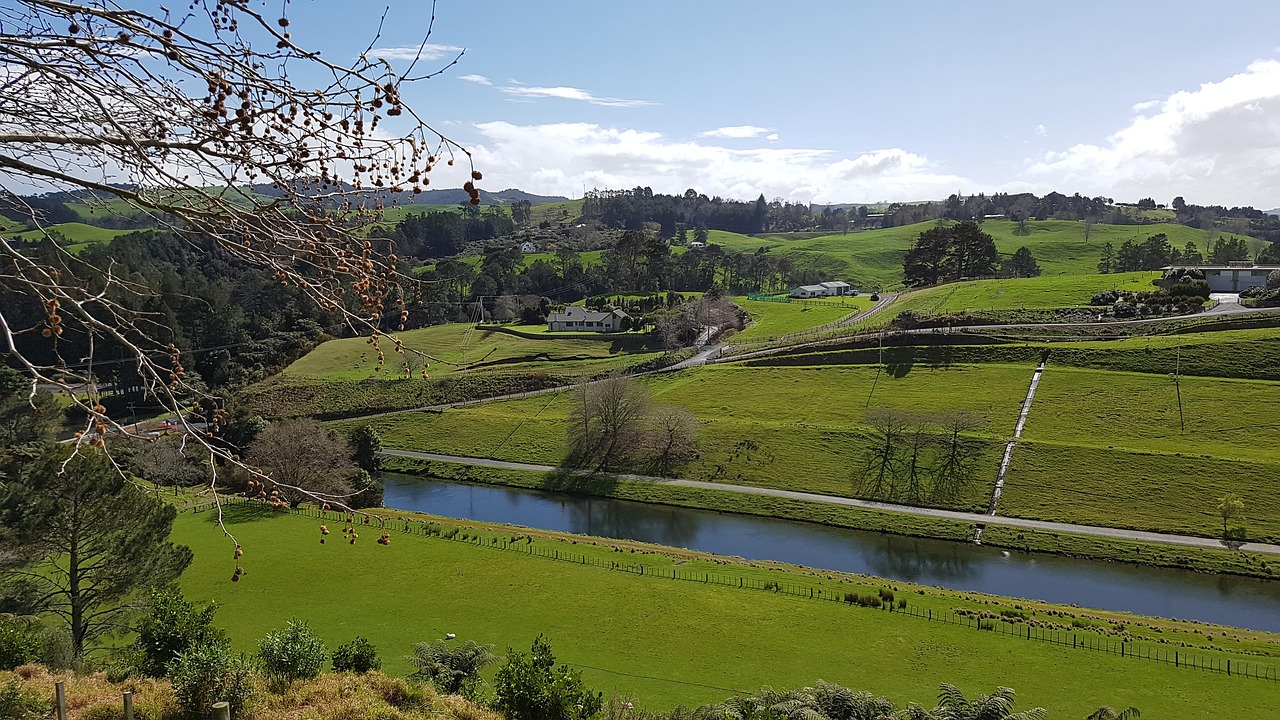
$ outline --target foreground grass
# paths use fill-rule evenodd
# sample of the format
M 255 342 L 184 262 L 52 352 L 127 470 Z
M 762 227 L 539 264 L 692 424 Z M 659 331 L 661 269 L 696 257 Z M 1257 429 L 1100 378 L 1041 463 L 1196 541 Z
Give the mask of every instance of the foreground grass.
M 194 548 L 196 560 L 181 582 L 188 597 L 222 602 L 218 617 L 238 649 L 250 649 L 261 636 L 296 615 L 310 621 L 332 647 L 360 633 L 377 645 L 393 675 L 410 669 L 402 657 L 413 643 L 455 632 L 459 638 L 523 649 L 537 632 L 547 633 L 561 660 L 576 665 L 597 689 L 633 694 L 642 705 L 658 707 L 709 702 L 765 685 L 800 686 L 821 679 L 930 705 L 940 681 L 952 682 L 971 693 L 1007 684 L 1019 690 L 1019 707 L 1046 706 L 1062 717 L 1083 717 L 1101 704 L 1136 705 L 1152 716 L 1189 717 L 1188 708 L 1206 708 L 1205 717 L 1261 717 L 1280 700 L 1280 685 L 1176 668 L 1138 660 L 1059 647 L 891 613 L 758 591 L 660 579 L 492 549 L 491 542 L 529 535 L 529 546 L 627 564 L 639 562 L 652 568 L 721 573 L 785 583 L 802 583 L 832 593 L 885 586 L 875 580 L 746 564 L 630 543 L 608 543 L 479 526 L 463 530 L 472 543 L 396 534 L 390 547 L 378 547 L 368 531 L 355 543 L 318 544 L 317 519 L 233 512 L 231 528 L 248 553 L 241 561 L 249 571 L 240 583 L 230 584 L 231 548 L 206 513 L 179 517 L 174 539 Z M 1000 600 L 898 586 L 912 607 L 942 610 L 969 606 L 997 610 Z M 1203 630 L 1160 623 L 1161 633 L 1200 637 Z M 1271 646 L 1270 637 L 1246 633 L 1239 642 L 1257 648 Z M 1068 610 L 1071 614 L 1105 626 L 1106 618 Z M 1051 620 L 1048 606 L 1037 606 L 1037 614 Z
M 771 341 L 788 334 L 808 330 L 837 321 L 852 314 L 865 311 L 874 305 L 866 294 L 827 302 L 806 304 L 797 302 L 787 303 L 750 300 L 744 297 L 734 298 L 734 302 L 748 312 L 752 322 L 742 331 L 733 335 L 733 342 Z
M 1090 298 L 1095 294 L 1107 290 L 1155 290 L 1150 281 L 1160 276 L 1160 272 L 1133 272 L 1116 274 L 1045 276 L 1030 278 L 979 280 L 947 284 L 901 294 L 886 311 L 890 317 L 907 310 L 925 314 L 1018 310 L 1035 310 L 1088 307 Z

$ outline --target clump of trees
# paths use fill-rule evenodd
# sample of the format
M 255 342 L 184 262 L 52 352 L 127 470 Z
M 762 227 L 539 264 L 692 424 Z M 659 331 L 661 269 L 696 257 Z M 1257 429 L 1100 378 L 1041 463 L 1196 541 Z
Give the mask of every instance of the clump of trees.
M 1160 289 L 1153 291 L 1132 291 L 1108 290 L 1094 294 L 1090 300 L 1090 305 L 1108 307 L 1107 314 L 1120 319 L 1151 315 L 1172 314 L 1188 314 L 1197 312 L 1210 297 L 1210 289 L 1202 271 L 1194 268 L 1176 268 L 1167 271 L 1151 283 Z
M 896 502 L 944 504 L 956 501 L 975 478 L 982 451 L 982 443 L 969 435 L 987 422 L 984 418 L 965 412 L 954 412 L 935 415 L 917 414 L 891 408 L 878 408 L 866 413 L 865 420 L 871 431 L 871 442 L 864 454 L 863 468 L 855 477 L 855 491 L 861 496 Z
M 993 237 L 981 230 L 981 226 L 975 221 L 966 221 L 953 224 L 940 224 L 921 233 L 907 254 L 904 263 L 903 282 L 910 287 L 928 286 L 947 281 L 990 276 L 995 274 L 998 256 Z
M 269 492 L 277 494 L 280 502 L 294 508 L 308 499 L 354 508 L 379 507 L 382 503 L 382 490 L 379 483 L 352 458 L 359 458 L 361 463 L 373 464 L 377 449 L 373 445 L 377 435 L 370 437 L 366 431 L 359 431 L 355 438 L 361 444 L 354 449 L 348 440 L 316 420 L 308 419 L 293 419 L 274 422 L 262 429 L 249 447 L 248 457 L 269 477 L 260 491 L 264 500 Z
M 602 381 L 580 385 L 574 392 L 576 403 L 570 413 L 567 430 L 570 447 L 568 465 L 610 471 L 647 466 L 662 475 L 697 455 L 699 426 L 696 417 L 684 408 L 654 405 L 646 387 L 624 375 L 615 375 Z

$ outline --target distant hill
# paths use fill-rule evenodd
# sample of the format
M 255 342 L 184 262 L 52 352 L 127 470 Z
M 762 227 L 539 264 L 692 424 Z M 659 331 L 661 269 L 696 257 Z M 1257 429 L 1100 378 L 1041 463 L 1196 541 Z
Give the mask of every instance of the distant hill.
M 1264 211 L 1264 214 L 1276 216 L 1280 216 L 1280 208 L 1275 208 L 1268 210 Z
M 462 188 L 425 190 L 418 194 L 406 193 L 392 193 L 382 190 L 359 193 L 371 204 L 379 202 L 387 206 L 421 205 L 436 206 L 449 206 L 469 202 L 469 195 Z M 543 196 L 530 193 L 517 189 L 505 189 L 496 193 L 480 189 L 481 205 L 507 205 L 518 200 L 527 200 L 534 205 L 564 202 L 569 199 L 561 196 Z M 270 197 L 279 197 L 283 195 L 280 190 L 267 185 L 255 185 L 252 189 L 255 193 Z M 353 187 L 344 185 L 344 190 L 352 194 L 356 192 Z

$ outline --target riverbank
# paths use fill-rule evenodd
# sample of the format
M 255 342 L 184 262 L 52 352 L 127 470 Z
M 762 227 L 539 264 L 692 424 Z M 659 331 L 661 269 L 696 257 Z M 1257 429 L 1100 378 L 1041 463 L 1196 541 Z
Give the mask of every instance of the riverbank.
M 962 542 L 971 542 L 978 525 L 936 518 L 866 510 L 792 499 L 572 474 L 546 473 L 480 467 L 414 458 L 386 456 L 380 461 L 383 470 L 469 482 L 607 497 L 634 501 L 801 521 L 852 529 Z M 1280 573 L 1280 560 L 1263 554 L 1232 550 L 1168 545 L 987 525 L 981 538 L 984 545 L 1008 549 L 1152 566 L 1273 579 Z

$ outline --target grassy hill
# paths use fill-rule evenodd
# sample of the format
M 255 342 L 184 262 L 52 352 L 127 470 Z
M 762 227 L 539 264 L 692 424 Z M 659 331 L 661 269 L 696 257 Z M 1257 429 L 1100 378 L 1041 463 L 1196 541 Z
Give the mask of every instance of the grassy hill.
M 47 226 L 47 231 L 61 234 L 68 241 L 62 246 L 74 254 L 92 244 L 109 243 L 117 237 L 136 230 L 123 230 L 102 228 L 79 222 L 69 222 Z M 8 233 L 6 237 L 30 241 L 37 241 L 44 237 L 44 232 L 40 230 L 29 230 L 21 232 Z

